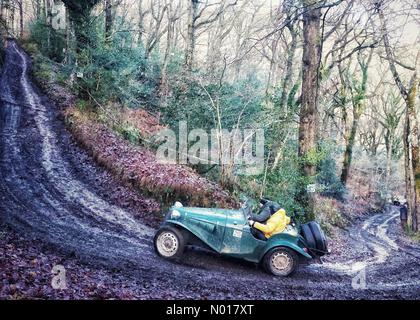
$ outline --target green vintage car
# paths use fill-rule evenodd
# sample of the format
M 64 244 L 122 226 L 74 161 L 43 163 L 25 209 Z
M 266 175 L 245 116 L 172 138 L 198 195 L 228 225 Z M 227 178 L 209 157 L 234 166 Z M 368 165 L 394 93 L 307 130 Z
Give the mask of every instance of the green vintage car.
M 251 232 L 251 228 L 248 223 L 248 217 L 250 213 L 249 207 L 235 210 L 227 209 L 202 208 L 192 207 L 184 207 L 178 202 L 169 210 L 164 222 L 154 237 L 154 243 L 155 249 L 159 256 L 168 259 L 178 259 L 183 253 L 186 245 L 197 245 L 214 251 L 220 254 L 241 259 L 260 264 L 270 273 L 277 276 L 287 276 L 293 273 L 299 264 L 299 259 L 312 259 L 327 253 L 327 244 L 325 236 L 318 224 L 313 221 L 298 228 L 292 223 L 281 233 L 274 235 L 265 241 L 256 239 Z

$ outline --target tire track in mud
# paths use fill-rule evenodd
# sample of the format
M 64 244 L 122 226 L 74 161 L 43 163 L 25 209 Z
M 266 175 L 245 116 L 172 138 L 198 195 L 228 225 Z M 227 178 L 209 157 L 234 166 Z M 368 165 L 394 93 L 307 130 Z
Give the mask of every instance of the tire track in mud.
M 392 239 L 388 234 L 388 230 L 391 224 L 398 224 L 399 214 L 394 207 L 390 212 L 375 215 L 365 220 L 361 225 L 353 226 L 349 231 L 350 237 L 356 249 L 357 245 L 366 246 L 370 253 L 367 257 L 363 256 L 359 258 L 351 259 L 341 262 L 330 262 L 313 266 L 316 268 L 322 267 L 334 272 L 354 277 L 361 272 L 366 270 L 375 271 L 386 268 L 387 264 L 392 257 L 402 252 L 406 254 L 408 253 L 420 262 L 420 255 L 413 250 L 410 250 L 397 244 L 396 240 Z M 370 286 L 371 289 L 385 289 L 403 287 L 412 287 L 420 290 L 420 269 L 417 277 L 409 279 L 391 283 L 376 280 L 376 284 Z
M 2 78 L 2 97 L 7 101 L 2 108 L 2 138 L 3 142 L 2 159 L 2 184 L 13 201 L 13 205 L 19 208 L 20 215 L 10 215 L 21 227 L 25 225 L 37 233 L 44 234 L 47 240 L 59 246 L 63 243 L 76 253 L 85 250 L 89 256 L 93 253 L 91 249 L 101 244 L 108 254 L 101 257 L 107 259 L 111 257 L 118 259 L 125 256 L 130 260 L 139 255 L 134 253 L 141 250 L 142 256 L 151 255 L 150 238 L 153 230 L 137 222 L 127 213 L 118 207 L 112 206 L 98 197 L 79 181 L 73 179 L 60 155 L 57 139 L 50 127 L 50 118 L 45 107 L 33 90 L 28 79 L 28 58 L 20 51 L 15 42 L 9 42 L 4 72 Z M 38 131 L 34 133 L 22 130 L 21 117 L 23 112 L 31 113 Z M 25 140 L 30 139 L 27 135 L 36 134 L 42 142 L 38 149 L 25 150 Z M 34 180 L 30 173 L 37 170 L 42 171 Z M 34 161 L 41 166 L 28 168 L 27 164 Z M 36 156 L 31 152 L 36 153 L 39 159 L 32 159 Z M 104 226 L 108 227 L 104 232 Z
M 362 228 L 355 226 L 350 231 L 355 250 L 366 246 L 371 254 L 366 258 L 330 262 L 319 265 L 302 266 L 294 277 L 285 279 L 275 278 L 264 273 L 243 262 L 221 258 L 215 254 L 204 251 L 190 250 L 180 264 L 169 263 L 157 257 L 153 252 L 151 239 L 154 231 L 137 221 L 126 211 L 109 203 L 95 193 L 95 187 L 77 179 L 63 153 L 59 135 L 56 131 L 54 114 L 42 100 L 28 78 L 29 59 L 14 41 L 9 41 L 4 69 L 1 77 L 0 108 L 0 212 L 2 220 L 21 232 L 73 253 L 83 261 L 138 274 L 146 281 L 164 283 L 178 291 L 213 292 L 229 292 L 232 297 L 258 296 L 262 291 L 267 298 L 310 297 L 341 297 L 364 296 L 351 288 L 351 278 L 355 272 L 365 267 L 385 268 L 384 262 L 389 260 L 392 252 L 402 247 L 388 236 L 387 229 L 397 215 L 378 215 L 367 219 Z M 386 283 L 378 284 L 377 290 L 389 290 L 400 287 L 412 287 L 418 284 L 418 278 L 411 281 L 395 280 L 389 289 Z M 260 286 L 254 286 L 255 281 L 259 282 Z

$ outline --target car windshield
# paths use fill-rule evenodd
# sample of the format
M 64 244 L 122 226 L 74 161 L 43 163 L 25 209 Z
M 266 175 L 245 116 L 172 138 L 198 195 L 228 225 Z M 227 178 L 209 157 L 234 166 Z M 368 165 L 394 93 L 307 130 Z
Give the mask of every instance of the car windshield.
M 247 219 L 247 217 L 252 215 L 252 209 L 251 205 L 247 204 L 246 203 L 245 207 L 243 207 L 241 211 L 243 214 L 245 219 Z

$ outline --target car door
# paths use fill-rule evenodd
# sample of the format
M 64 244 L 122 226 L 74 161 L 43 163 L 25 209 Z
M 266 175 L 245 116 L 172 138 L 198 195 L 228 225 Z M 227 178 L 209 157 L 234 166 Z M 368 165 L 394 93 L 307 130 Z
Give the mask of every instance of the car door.
M 183 208 L 182 211 L 185 212 L 185 218 L 184 225 L 194 234 L 201 240 L 206 244 L 219 253 L 221 250 L 224 236 L 225 232 L 226 216 L 225 210 L 218 209 L 198 208 Z
M 236 255 L 241 253 L 241 246 L 243 235 L 244 229 L 247 225 L 247 221 L 242 211 L 238 210 L 239 211 L 233 211 L 228 214 L 226 220 L 225 232 L 222 245 L 221 253 L 226 254 Z

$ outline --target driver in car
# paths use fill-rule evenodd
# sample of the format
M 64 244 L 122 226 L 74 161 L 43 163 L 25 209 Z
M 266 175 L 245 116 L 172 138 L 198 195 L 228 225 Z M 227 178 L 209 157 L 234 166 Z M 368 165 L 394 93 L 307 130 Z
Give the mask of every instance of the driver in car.
M 250 219 L 248 224 L 252 227 L 251 231 L 256 238 L 260 240 L 266 240 L 275 234 L 283 232 L 287 225 L 290 223 L 291 219 L 286 214 L 285 210 L 282 207 L 269 217 L 266 223 L 263 223 Z
M 281 207 L 279 203 L 263 198 L 262 197 L 259 201 L 259 205 L 261 209 L 259 213 L 257 214 L 251 214 L 251 220 L 262 223 L 267 221 L 274 213 L 281 209 Z

